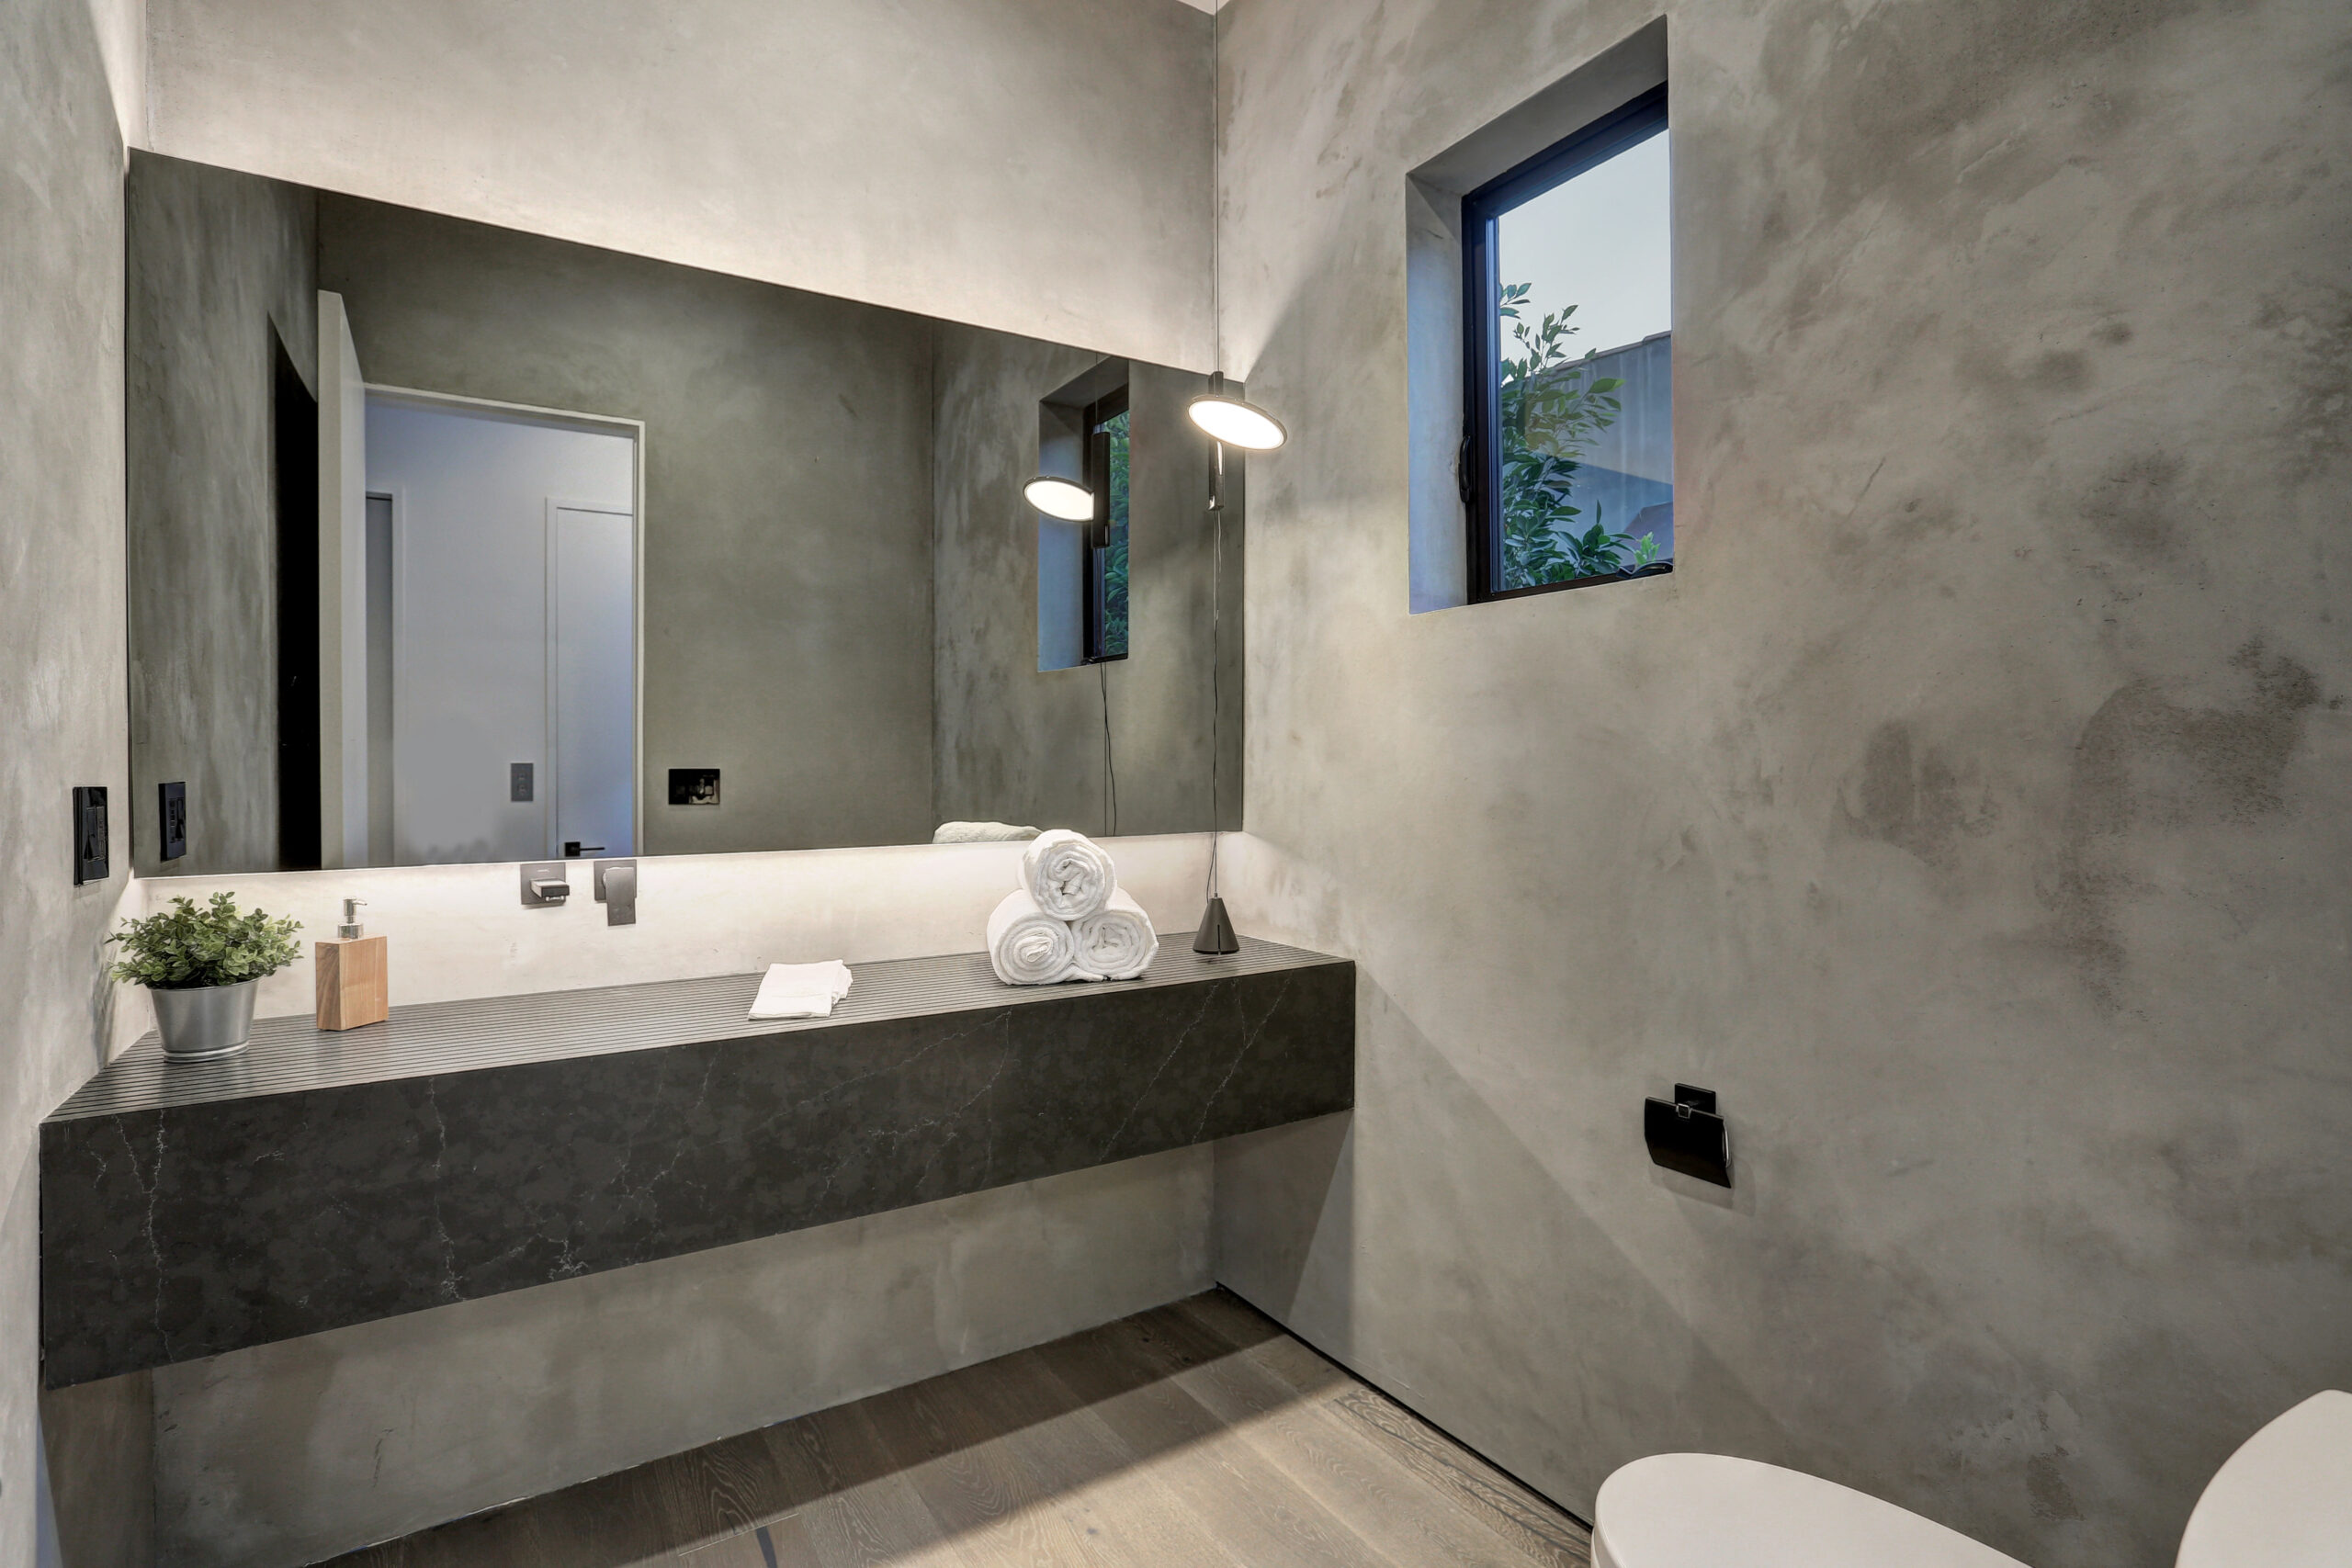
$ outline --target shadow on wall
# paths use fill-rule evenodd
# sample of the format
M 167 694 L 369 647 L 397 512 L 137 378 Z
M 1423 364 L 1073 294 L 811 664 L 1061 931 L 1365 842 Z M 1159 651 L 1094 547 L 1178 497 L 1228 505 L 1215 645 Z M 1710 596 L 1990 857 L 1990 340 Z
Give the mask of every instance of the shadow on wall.
M 1217 1145 L 1216 1278 L 1244 1299 L 1586 1519 L 1611 1469 L 1660 1449 L 1707 1448 L 1788 1464 L 1805 1451 L 1688 1325 L 1688 1316 L 1644 1272 L 1417 1024 L 1359 968 L 1360 1069 L 1355 1111 L 1229 1140 Z M 1442 1157 L 1415 1161 L 1426 1177 L 1392 1213 L 1372 1208 L 1354 1178 L 1358 1145 L 1442 1135 Z M 1417 1325 L 1409 1348 L 1391 1332 L 1385 1346 L 1358 1345 L 1354 1306 L 1379 1292 L 1379 1317 Z M 1696 1227 L 1746 1207 L 1744 1194 L 1707 1196 L 1702 1218 L 1682 1204 L 1684 1224 Z M 1645 1325 L 1638 1336 L 1591 1332 L 1596 1317 Z M 1695 1198 L 1698 1184 L 1672 1178 L 1649 1184 L 1681 1200 Z M 1529 1259 L 1574 1260 L 1575 1272 L 1529 1268 Z M 1497 1433 L 1494 1413 L 1510 1410 L 1518 1430 Z M 1630 1159 L 1646 1159 L 1629 1122 Z M 1451 1238 L 1442 1252 L 1409 1238 Z M 1639 1409 L 1612 1392 L 1640 1390 Z

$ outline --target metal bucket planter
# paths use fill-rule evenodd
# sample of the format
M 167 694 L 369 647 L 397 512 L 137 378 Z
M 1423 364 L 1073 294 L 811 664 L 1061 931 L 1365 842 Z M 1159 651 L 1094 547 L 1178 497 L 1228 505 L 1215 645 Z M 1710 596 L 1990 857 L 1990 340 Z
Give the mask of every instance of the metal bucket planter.
M 184 988 L 148 987 L 154 1005 L 164 1055 L 173 1060 L 198 1060 L 221 1056 L 242 1050 L 248 1043 L 259 979 L 254 979 L 229 985 Z

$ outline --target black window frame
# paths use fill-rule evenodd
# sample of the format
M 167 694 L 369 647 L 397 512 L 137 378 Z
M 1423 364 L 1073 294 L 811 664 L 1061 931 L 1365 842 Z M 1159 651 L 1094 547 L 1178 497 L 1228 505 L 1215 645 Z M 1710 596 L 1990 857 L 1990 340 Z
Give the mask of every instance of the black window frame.
M 1085 486 L 1093 495 L 1093 516 L 1089 523 L 1081 558 L 1082 659 L 1087 665 L 1124 660 L 1129 656 L 1127 648 L 1115 652 L 1104 652 L 1107 615 L 1105 571 L 1111 542 L 1109 434 L 1100 427 L 1131 411 L 1128 386 L 1122 384 L 1087 406 L 1083 415 L 1084 449 L 1083 465 Z M 1130 599 L 1129 645 L 1132 641 L 1132 511 L 1129 519 Z M 1129 418 L 1130 504 L 1132 509 L 1133 418 Z
M 1464 433 L 1459 455 L 1459 485 L 1466 513 L 1470 603 L 1485 603 L 1631 580 L 1617 574 L 1501 589 L 1502 538 L 1500 496 L 1498 276 L 1495 251 L 1496 222 L 1504 214 L 1668 129 L 1668 87 L 1662 83 L 1476 188 L 1462 199 L 1464 297 Z

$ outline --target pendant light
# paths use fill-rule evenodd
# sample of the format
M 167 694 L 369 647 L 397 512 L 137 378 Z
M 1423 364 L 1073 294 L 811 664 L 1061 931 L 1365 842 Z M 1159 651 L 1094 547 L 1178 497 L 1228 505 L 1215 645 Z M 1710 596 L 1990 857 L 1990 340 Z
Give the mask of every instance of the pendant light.
M 1058 519 L 1076 522 L 1091 521 L 1094 514 L 1094 496 L 1089 489 L 1074 481 L 1059 477 L 1041 474 L 1026 483 L 1023 492 L 1026 502 L 1035 509 Z
M 1190 400 L 1187 413 L 1196 425 L 1222 444 L 1257 452 L 1276 450 L 1284 445 L 1288 434 L 1283 423 L 1270 412 L 1226 390 L 1224 374 L 1220 371 L 1212 374 L 1210 390 Z
M 1286 428 L 1273 414 L 1227 390 L 1223 364 L 1220 229 L 1222 206 L 1219 115 L 1221 104 L 1221 6 L 1212 10 L 1211 175 L 1211 274 L 1214 357 L 1219 368 L 1212 373 L 1208 391 L 1190 400 L 1187 412 L 1193 423 L 1215 440 L 1215 460 L 1208 508 L 1213 522 L 1211 670 L 1212 721 L 1210 758 L 1212 807 L 1211 851 L 1206 876 L 1206 907 L 1194 932 L 1194 953 L 1212 957 L 1238 953 L 1240 945 L 1218 887 L 1221 817 L 1219 792 L 1221 696 L 1219 682 L 1222 536 L 1224 515 L 1223 487 L 1226 446 L 1259 452 L 1277 450 L 1287 441 Z

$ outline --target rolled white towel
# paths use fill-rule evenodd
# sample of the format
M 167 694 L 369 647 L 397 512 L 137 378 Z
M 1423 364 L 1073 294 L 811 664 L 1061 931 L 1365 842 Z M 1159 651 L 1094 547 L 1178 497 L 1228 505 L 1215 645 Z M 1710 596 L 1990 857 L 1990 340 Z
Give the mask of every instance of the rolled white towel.
M 1106 908 L 1071 924 L 1080 978 L 1129 980 L 1142 975 L 1155 959 L 1159 945 L 1152 923 L 1141 907 L 1125 890 L 1114 890 Z
M 1116 870 L 1109 855 L 1089 839 L 1069 829 L 1050 829 L 1030 842 L 1023 852 L 1021 884 L 1043 913 L 1059 919 L 1075 921 L 1097 913 L 1106 906 L 1116 888 Z
M 1076 976 L 1075 944 L 1069 924 L 1040 911 L 1035 899 L 1023 889 L 1009 894 L 990 914 L 987 929 L 989 957 L 998 978 L 1009 986 L 1055 985 Z

